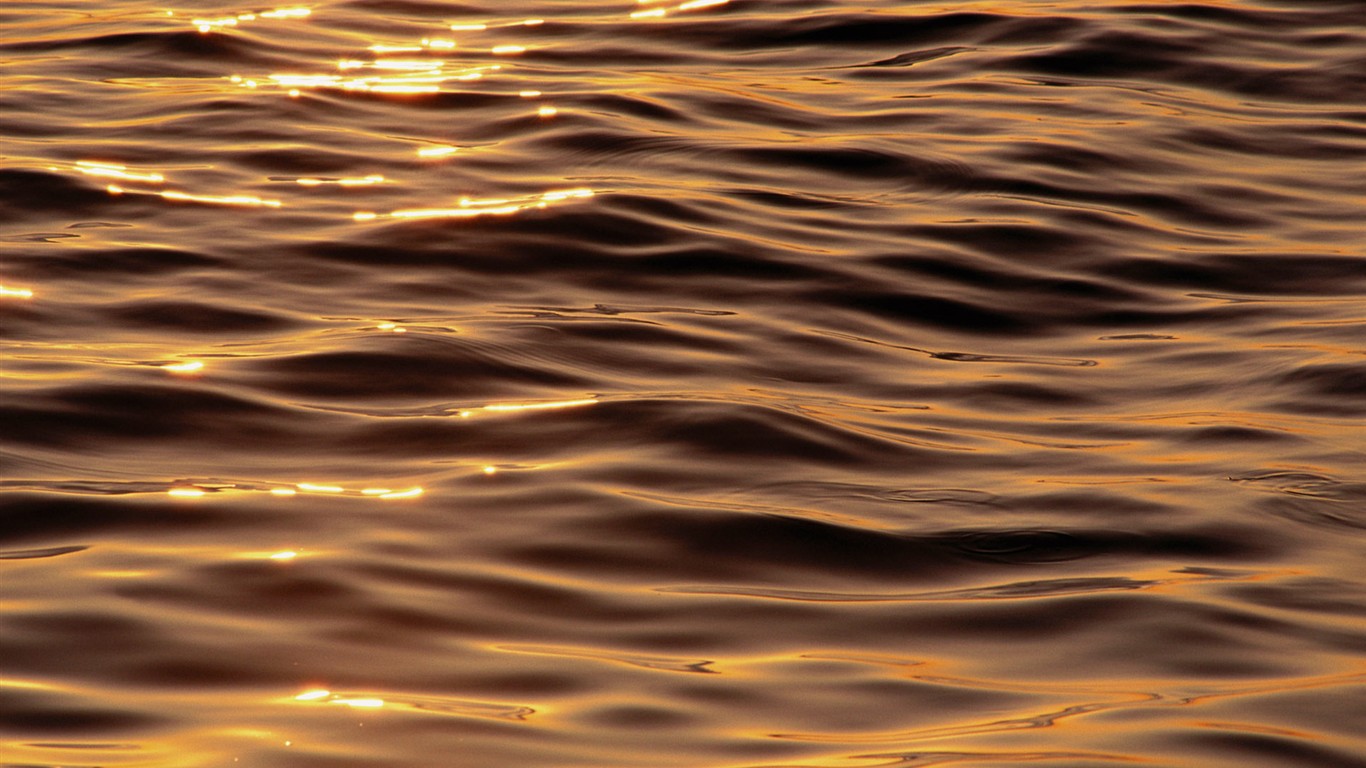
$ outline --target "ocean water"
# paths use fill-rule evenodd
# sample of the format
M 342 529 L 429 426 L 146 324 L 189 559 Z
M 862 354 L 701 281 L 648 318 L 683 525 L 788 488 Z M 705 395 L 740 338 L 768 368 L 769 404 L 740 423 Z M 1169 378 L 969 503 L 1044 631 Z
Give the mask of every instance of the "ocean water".
M 5 0 L 0 26 L 0 765 L 175 768 L 701 768 L 931 766 L 1335 768 L 1366 765 L 1366 8 L 1359 0 L 760 1 L 326 0 L 276 7 L 203 0 Z

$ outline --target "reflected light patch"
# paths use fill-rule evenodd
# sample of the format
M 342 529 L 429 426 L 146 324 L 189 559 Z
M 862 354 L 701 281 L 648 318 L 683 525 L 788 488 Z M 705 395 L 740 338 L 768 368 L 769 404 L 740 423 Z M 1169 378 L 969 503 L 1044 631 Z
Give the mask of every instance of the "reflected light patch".
M 366 177 L 352 178 L 301 178 L 295 179 L 295 183 L 301 186 L 311 187 L 329 185 L 348 187 L 361 186 L 370 186 L 385 183 L 386 179 L 381 175 L 371 175 Z
M 296 90 L 306 88 L 335 89 L 350 92 L 389 94 L 427 94 L 440 92 L 442 84 L 452 80 L 466 82 L 481 79 L 485 72 L 498 70 L 500 66 L 490 65 L 449 70 L 445 61 L 413 59 L 380 59 L 371 61 L 344 59 L 337 62 L 337 69 L 345 74 L 317 74 L 279 73 L 268 75 L 271 84 L 277 87 Z M 257 87 L 254 82 L 234 74 L 229 80 L 244 87 Z
M 328 485 L 323 485 L 308 483 L 299 483 L 296 487 L 300 490 L 309 492 L 322 493 L 342 493 L 346 490 L 340 486 Z
M 415 71 L 422 71 L 439 70 L 444 66 L 443 62 L 420 60 L 378 60 L 370 64 L 371 68 L 382 70 Z
M 555 117 L 558 113 L 558 108 L 551 106 L 541 106 L 537 112 L 537 116 L 543 118 Z
M 208 19 L 194 19 L 191 23 L 202 33 L 207 33 L 219 29 L 237 26 L 239 20 L 235 17 L 224 17 L 226 18 Z
M 585 188 L 549 191 L 540 195 L 511 199 L 504 198 L 492 199 L 461 198 L 456 207 L 448 208 L 414 209 L 399 210 L 384 214 L 373 212 L 356 212 L 352 217 L 357 221 L 373 221 L 381 218 L 398 219 L 465 218 L 489 215 L 511 215 L 528 209 L 545 208 L 550 204 L 572 199 L 594 197 L 595 191 Z
M 113 178 L 125 181 L 156 183 L 164 182 L 165 178 L 162 174 L 153 172 L 145 173 L 128 170 L 126 166 L 88 161 L 76 161 L 76 170 L 86 175 L 98 177 Z
M 430 147 L 417 150 L 417 156 L 425 158 L 432 158 L 445 157 L 457 153 L 459 148 L 452 146 L 440 146 L 438 147 Z
M 292 497 L 297 495 L 297 490 L 292 488 L 274 488 L 269 491 L 272 495 L 284 497 Z
M 32 299 L 35 293 L 30 289 L 26 288 L 8 287 L 10 286 L 0 285 L 0 298 L 21 299 Z
M 562 409 L 595 405 L 600 401 L 595 398 L 585 398 L 583 399 L 523 404 L 493 404 L 484 406 L 481 410 L 492 412 L 513 412 Z
M 265 207 L 278 208 L 283 206 L 279 200 L 270 200 L 248 195 L 223 196 L 207 195 L 198 195 L 175 191 L 164 191 L 156 194 L 167 200 L 250 207 Z
M 284 8 L 260 13 L 261 18 L 304 18 L 311 15 L 311 10 L 307 8 L 299 7 L 293 8 Z
M 169 364 L 161 366 L 162 369 L 175 374 L 189 374 L 201 371 L 204 367 L 204 363 L 200 361 L 195 360 L 179 363 Z
M 385 706 L 385 701 L 377 697 L 354 697 L 343 694 L 334 693 L 326 689 L 314 689 L 296 695 L 293 699 L 300 702 L 313 702 L 340 705 L 356 708 L 368 708 L 377 709 Z
M 299 553 L 292 550 L 287 550 L 269 554 L 268 559 L 275 561 L 290 561 L 296 559 Z
M 629 18 L 636 19 L 645 19 L 662 18 L 674 13 L 687 12 L 722 6 L 727 4 L 730 0 L 688 0 L 670 8 L 653 5 L 659 0 L 638 0 L 643 5 L 652 5 L 653 7 L 632 12 Z
M 179 498 L 197 498 L 206 495 L 205 491 L 199 488 L 181 487 L 178 487 L 167 490 L 168 496 Z
M 50 683 L 35 681 L 22 680 L 10 678 L 2 678 L 0 681 L 0 688 L 10 688 L 34 690 L 50 690 L 55 691 L 62 689 L 58 686 Z
M 424 490 L 420 487 L 415 487 L 407 490 L 387 493 L 379 495 L 378 498 L 387 500 L 413 498 L 419 497 L 424 494 Z
M 498 45 L 490 49 L 490 52 L 495 55 L 515 55 L 523 53 L 527 50 L 526 47 L 518 45 Z
M 335 698 L 330 703 L 337 704 L 357 708 L 382 708 L 385 704 L 384 700 L 376 698 Z

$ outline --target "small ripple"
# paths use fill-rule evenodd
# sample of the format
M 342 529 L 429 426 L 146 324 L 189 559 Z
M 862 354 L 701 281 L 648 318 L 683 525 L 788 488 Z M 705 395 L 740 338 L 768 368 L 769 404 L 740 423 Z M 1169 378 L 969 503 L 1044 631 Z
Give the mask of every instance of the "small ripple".
M 1095 577 L 1019 582 L 988 587 L 913 593 L 851 593 L 760 588 L 739 588 L 696 586 L 665 587 L 655 590 L 664 593 L 747 597 L 806 602 L 890 602 L 897 603 L 1037 599 L 1112 591 L 1125 591 L 1146 589 L 1162 582 L 1130 579 L 1123 577 Z
M 813 329 L 812 333 L 889 348 L 910 351 L 935 359 L 957 362 L 1005 363 L 1014 364 L 1056 366 L 1065 367 L 1093 367 L 1099 365 L 1098 361 L 1088 359 L 1017 355 L 1004 355 L 930 350 L 832 331 Z
M 676 672 L 710 674 L 717 674 L 716 670 L 707 668 L 715 662 L 708 660 L 692 660 L 667 657 L 646 656 L 590 649 L 544 646 L 499 646 L 498 650 L 517 653 L 577 658 L 595 659 L 621 663 L 646 669 Z
M 15 550 L 0 550 L 0 560 L 14 560 L 47 558 L 89 550 L 89 546 L 78 546 L 74 545 L 37 549 Z
M 1261 471 L 1230 477 L 1231 481 L 1273 494 L 1273 498 L 1263 504 L 1263 508 L 1271 514 L 1298 522 L 1322 527 L 1366 530 L 1366 482 L 1345 482 L 1332 477 L 1308 472 L 1286 471 Z

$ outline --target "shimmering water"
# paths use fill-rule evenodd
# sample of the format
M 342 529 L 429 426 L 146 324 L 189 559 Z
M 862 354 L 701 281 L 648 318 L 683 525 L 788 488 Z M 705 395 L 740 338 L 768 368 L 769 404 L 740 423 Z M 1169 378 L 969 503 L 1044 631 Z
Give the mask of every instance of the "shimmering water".
M 664 2 L 332 0 L 275 8 L 202 0 L 5 0 L 0 15 L 0 758 L 4 766 L 603 768 L 806 766 L 1362 766 L 1366 752 L 1366 4 L 1345 0 L 834 2 L 827 0 Z

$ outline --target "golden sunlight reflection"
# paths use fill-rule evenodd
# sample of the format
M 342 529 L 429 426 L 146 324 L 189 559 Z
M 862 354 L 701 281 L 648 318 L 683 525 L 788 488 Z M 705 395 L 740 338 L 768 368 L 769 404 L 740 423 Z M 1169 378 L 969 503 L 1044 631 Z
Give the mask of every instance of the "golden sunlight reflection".
M 651 7 L 632 12 L 629 16 L 634 19 L 647 19 L 662 18 L 674 13 L 686 12 L 722 6 L 727 4 L 730 0 L 690 0 L 671 7 L 664 7 L 655 4 L 660 0 L 637 0 L 642 5 L 650 5 Z
M 191 374 L 199 372 L 204 368 L 204 362 L 196 360 L 182 362 L 169 364 L 159 366 L 164 370 L 174 374 Z
M 31 289 L 0 285 L 0 298 L 21 299 L 33 299 L 34 293 Z
M 311 187 L 329 185 L 348 187 L 361 186 L 370 186 L 385 183 L 386 179 L 381 174 L 355 178 L 294 178 L 295 183 L 301 186 Z
M 469 418 L 478 412 L 501 413 L 507 413 L 533 411 L 554 410 L 589 406 L 599 404 L 599 400 L 595 398 L 583 398 L 572 400 L 539 402 L 535 403 L 505 404 L 492 404 L 473 409 L 460 410 L 458 414 L 460 418 Z
M 378 495 L 379 499 L 400 499 L 415 498 L 423 495 L 424 491 L 421 487 L 414 487 L 414 488 L 402 491 L 397 491 Z
M 208 495 L 237 494 L 267 494 L 278 497 L 289 498 L 304 495 L 325 495 L 343 497 L 388 500 L 412 499 L 424 496 L 425 490 L 419 486 L 396 489 L 385 487 L 367 486 L 361 489 L 349 488 L 339 485 L 303 482 L 288 486 L 263 483 L 227 483 L 182 481 L 172 485 L 165 493 L 175 498 L 201 498 Z
M 452 31 L 467 32 L 479 32 L 491 29 L 501 29 L 524 26 L 529 27 L 538 26 L 544 24 L 544 19 L 535 18 L 521 20 L 493 23 L 478 22 L 453 24 L 449 27 Z
M 192 194 L 178 191 L 165 191 L 157 194 L 167 200 L 227 205 L 232 206 L 265 207 L 277 208 L 283 206 L 280 201 L 261 198 L 253 195 L 229 195 L 225 196 Z
M 270 85 L 293 92 L 302 89 L 321 89 L 380 94 L 432 94 L 441 92 L 443 84 L 450 82 L 468 82 L 482 79 L 486 73 L 501 70 L 501 65 L 488 65 L 454 68 L 442 60 L 406 59 L 379 59 L 372 61 L 344 59 L 337 63 L 338 74 L 279 73 L 268 75 Z M 238 75 L 231 75 L 229 81 L 250 89 L 260 89 L 261 82 Z
M 112 178 L 124 181 L 156 183 L 164 182 L 165 178 L 162 174 L 153 172 L 145 173 L 128 170 L 126 166 L 115 164 L 90 161 L 76 161 L 75 165 L 76 171 L 90 176 Z
M 251 560 L 266 560 L 279 563 L 288 563 L 296 560 L 300 558 L 302 554 L 300 551 L 293 549 L 283 549 L 285 550 L 263 551 L 249 551 L 236 553 L 236 558 Z
M 463 198 L 459 200 L 456 207 L 448 208 L 413 209 L 398 210 L 385 214 L 373 212 L 356 212 L 352 217 L 357 221 L 369 221 L 384 219 L 470 218 L 487 215 L 509 215 L 531 209 L 546 207 L 550 204 L 572 199 L 593 197 L 595 193 L 592 189 L 579 188 L 552 191 L 533 196 L 511 199 L 479 199 Z
M 299 694 L 294 697 L 295 701 L 310 703 L 320 703 L 341 705 L 356 708 L 381 708 L 385 706 L 385 700 L 375 697 L 353 697 L 342 694 L 337 694 L 325 689 L 314 689 Z
M 111 184 L 106 186 L 106 191 L 110 194 L 116 196 L 127 194 L 146 194 L 158 196 L 166 200 L 182 202 L 193 202 L 206 204 L 245 207 L 255 207 L 278 208 L 284 206 L 280 200 L 266 199 L 252 195 L 216 195 L 194 194 L 175 190 L 155 191 L 130 190 L 119 185 Z
M 458 148 L 453 146 L 437 146 L 418 149 L 417 156 L 424 158 L 435 158 L 446 157 L 458 152 Z
M 190 23 L 202 33 L 221 31 L 238 26 L 243 22 L 252 22 L 261 19 L 298 19 L 305 18 L 311 15 L 311 10 L 303 7 L 290 7 L 261 12 L 243 12 L 229 16 L 210 18 L 193 18 Z M 173 13 L 168 11 L 168 16 Z

